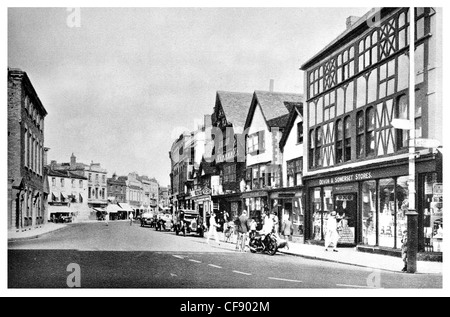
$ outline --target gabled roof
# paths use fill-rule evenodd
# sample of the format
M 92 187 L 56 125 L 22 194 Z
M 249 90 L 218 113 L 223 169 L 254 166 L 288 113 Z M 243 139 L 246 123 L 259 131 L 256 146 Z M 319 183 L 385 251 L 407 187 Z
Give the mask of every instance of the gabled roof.
M 284 127 L 287 122 L 289 111 L 293 106 L 301 104 L 304 100 L 303 94 L 287 93 L 263 91 L 254 91 L 253 98 L 246 120 L 245 127 L 246 130 L 250 125 L 257 105 L 259 104 L 266 122 L 269 128 L 274 127 Z
M 216 106 L 218 102 L 221 106 L 225 114 L 227 122 L 231 123 L 235 129 L 236 133 L 242 133 L 245 124 L 245 120 L 252 100 L 253 94 L 251 93 L 234 92 L 222 91 L 217 91 L 216 96 Z
M 294 125 L 294 123 L 297 117 L 300 116 L 303 118 L 303 104 L 299 105 L 295 105 L 291 110 L 287 120 L 287 123 L 283 132 L 282 138 L 280 139 L 279 146 L 282 152 L 283 152 L 287 139 Z

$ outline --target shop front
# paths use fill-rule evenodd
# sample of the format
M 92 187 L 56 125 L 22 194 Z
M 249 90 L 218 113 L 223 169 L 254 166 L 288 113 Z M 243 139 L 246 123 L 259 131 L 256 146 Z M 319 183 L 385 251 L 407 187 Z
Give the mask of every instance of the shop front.
M 263 213 L 269 213 L 269 196 L 268 191 L 264 190 L 256 190 L 258 191 L 245 192 L 241 194 L 243 209 L 247 210 L 249 217 L 254 219 L 257 223 L 257 230 L 261 230 L 262 226 L 263 217 L 262 216 Z
M 407 217 L 409 192 L 408 187 L 408 163 L 396 161 L 395 163 L 373 165 L 334 174 L 305 177 L 306 197 L 307 212 L 305 222 L 305 239 L 314 242 L 323 241 L 326 228 L 326 221 L 330 211 L 335 210 L 342 220 L 338 223 L 339 245 L 367 246 L 391 249 L 400 249 L 402 236 L 407 227 Z M 442 173 L 436 160 L 424 159 L 416 161 L 415 185 L 416 189 L 416 209 L 418 213 L 418 241 L 419 251 L 440 251 L 442 239 L 442 212 Z
M 279 228 L 281 232 L 283 219 L 288 218 L 293 225 L 293 231 L 292 240 L 296 242 L 303 242 L 304 228 L 304 213 L 303 192 L 302 188 L 289 188 L 285 189 L 278 189 L 270 193 L 270 200 L 271 212 L 276 211 L 279 221 Z

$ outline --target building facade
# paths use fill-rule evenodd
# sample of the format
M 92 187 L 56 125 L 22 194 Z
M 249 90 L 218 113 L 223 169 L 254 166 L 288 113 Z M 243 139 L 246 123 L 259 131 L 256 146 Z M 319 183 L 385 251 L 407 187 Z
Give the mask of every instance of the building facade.
M 26 230 L 41 226 L 47 222 L 45 211 L 48 194 L 47 181 L 44 168 L 44 122 L 47 112 L 40 100 L 26 72 L 19 69 L 8 68 L 8 196 L 8 229 L 17 230 Z
M 242 201 L 240 196 L 241 192 L 240 183 L 245 177 L 245 141 L 244 130 L 245 120 L 254 94 L 237 92 L 217 91 L 214 111 L 212 115 L 212 135 L 214 135 L 214 156 L 211 160 L 217 169 L 219 186 L 217 191 L 214 192 L 212 198 L 218 207 L 219 215 L 219 219 L 223 218 L 223 213 L 227 211 L 229 220 L 239 215 L 242 210 Z
M 439 54 L 442 41 L 440 30 L 443 14 L 439 9 L 427 8 L 415 8 L 413 25 L 415 29 L 415 105 L 409 104 L 409 33 L 411 29 L 408 8 L 382 8 L 372 10 L 356 21 L 348 21 L 348 27 L 343 33 L 302 66 L 305 76 L 305 90 L 307 97 L 305 110 L 304 181 L 306 195 L 305 240 L 320 241 L 324 239 L 325 221 L 330 210 L 336 210 L 343 218 L 339 243 L 353 245 L 360 247 L 397 249 L 401 248 L 401 236 L 406 227 L 406 214 L 409 204 L 408 138 L 442 140 L 442 93 L 439 85 L 442 72 L 442 58 Z M 438 148 L 423 148 L 417 141 L 414 177 L 419 228 L 419 251 L 439 251 L 440 244 L 437 238 L 442 229 L 442 155 Z M 392 123 L 392 119 L 407 119 L 415 121 L 415 131 L 396 129 Z M 410 106 L 414 106 L 414 118 L 408 117 Z
M 279 145 L 282 156 L 282 187 L 270 193 L 272 208 L 277 210 L 281 220 L 287 217 L 293 223 L 293 239 L 303 241 L 304 225 L 304 215 L 305 213 L 303 192 L 303 144 L 304 140 L 303 133 L 303 105 L 292 108 Z
M 47 166 L 47 174 L 50 192 L 48 199 L 48 219 L 55 221 L 61 217 L 71 217 L 73 221 L 82 221 L 87 219 L 82 217 L 90 214 L 87 197 L 88 195 L 88 182 L 86 177 L 67 171 L 57 171 L 53 170 Z
M 87 203 L 90 209 L 90 214 L 88 215 L 83 212 L 79 217 L 79 219 L 95 219 L 97 214 L 103 212 L 108 203 L 107 190 L 107 170 L 101 167 L 101 164 L 92 162 L 88 164 L 77 162 L 76 156 L 72 153 L 70 158 L 70 162 L 59 163 L 55 160 L 51 160 L 49 170 L 61 172 L 69 172 L 76 175 L 87 178 Z
M 262 222 L 262 212 L 267 213 L 272 211 L 270 192 L 282 187 L 282 155 L 279 146 L 283 131 L 287 123 L 289 117 L 289 113 L 292 108 L 299 105 L 303 102 L 303 94 L 280 93 L 271 91 L 255 91 L 253 96 L 244 127 L 246 136 L 246 162 L 245 191 L 241 196 L 243 203 L 243 208 L 249 212 L 250 217 L 254 218 L 258 223 Z

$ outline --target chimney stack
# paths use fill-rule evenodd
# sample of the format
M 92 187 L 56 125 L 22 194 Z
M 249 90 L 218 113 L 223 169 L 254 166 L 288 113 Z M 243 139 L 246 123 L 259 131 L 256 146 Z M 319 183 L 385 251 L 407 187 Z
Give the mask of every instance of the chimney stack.
M 348 18 L 347 16 L 346 23 L 346 28 L 347 30 L 351 28 L 353 24 L 359 20 L 361 18 L 357 16 L 349 16 Z
M 270 79 L 269 90 L 271 92 L 273 92 L 274 86 L 274 79 Z
M 47 147 L 44 147 L 43 160 L 44 167 L 45 166 L 49 165 L 48 164 L 48 151 L 51 149 Z

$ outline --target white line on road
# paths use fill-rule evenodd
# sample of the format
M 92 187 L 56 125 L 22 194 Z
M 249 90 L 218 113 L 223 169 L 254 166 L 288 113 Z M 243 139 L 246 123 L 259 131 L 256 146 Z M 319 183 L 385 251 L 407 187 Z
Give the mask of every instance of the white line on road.
M 357 288 L 367 288 L 374 289 L 376 288 L 368 286 L 360 285 L 354 285 L 340 284 L 336 284 L 336 286 L 346 287 Z
M 283 281 L 292 282 L 298 283 L 302 283 L 302 281 L 290 279 L 279 278 L 273 277 L 268 277 L 268 279 Z
M 219 268 L 221 269 L 222 267 L 217 265 L 211 264 L 207 264 L 212 267 Z
M 238 271 L 233 270 L 232 272 L 239 274 L 247 275 L 251 275 L 253 274 Z
M 184 259 L 184 257 L 182 256 L 176 255 L 172 255 L 175 257 L 180 259 Z
M 202 263 L 202 262 L 197 260 L 189 259 L 189 261 L 197 263 Z

